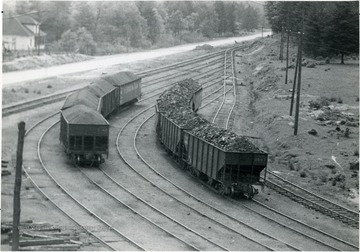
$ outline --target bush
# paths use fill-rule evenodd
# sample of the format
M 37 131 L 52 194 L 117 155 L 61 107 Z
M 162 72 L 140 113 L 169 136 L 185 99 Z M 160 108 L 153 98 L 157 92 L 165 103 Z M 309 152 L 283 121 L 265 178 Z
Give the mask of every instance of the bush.
M 316 100 L 314 102 L 313 100 L 308 102 L 310 103 L 309 104 L 310 108 L 316 109 L 317 110 L 323 107 L 323 106 L 327 106 L 330 105 L 329 99 L 326 97 L 321 97 Z
M 48 88 L 52 88 L 52 85 L 49 84 L 47 87 Z
M 357 96 L 356 101 L 359 102 L 359 97 L 358 98 Z
M 29 89 L 25 88 L 24 91 L 25 93 L 29 93 Z
M 330 100 L 330 102 L 336 102 L 337 98 L 336 100 L 336 97 L 331 97 Z
M 304 178 L 308 176 L 307 175 L 305 171 L 301 171 L 300 173 L 300 177 Z
M 343 103 L 343 101 L 341 97 L 338 97 L 338 103 L 341 104 Z

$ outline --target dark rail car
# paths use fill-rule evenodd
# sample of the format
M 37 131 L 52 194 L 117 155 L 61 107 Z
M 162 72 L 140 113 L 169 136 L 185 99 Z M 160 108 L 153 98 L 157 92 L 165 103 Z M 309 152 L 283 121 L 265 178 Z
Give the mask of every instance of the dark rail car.
M 105 118 L 109 117 L 113 113 L 121 106 L 137 101 L 141 96 L 141 78 L 129 72 L 120 72 L 116 74 L 105 76 L 80 90 L 68 96 L 65 101 L 61 110 L 60 127 L 60 140 L 64 146 L 66 154 L 77 164 L 84 163 L 91 163 L 99 164 L 105 161 L 104 156 L 108 156 L 109 128 L 109 124 Z
M 119 103 L 118 103 L 120 106 L 125 104 L 134 102 L 138 101 L 141 97 L 141 78 L 130 72 L 126 71 L 122 72 L 120 72 L 115 74 L 109 75 L 102 77 L 102 79 L 106 81 L 110 84 L 118 88 L 119 90 Z
M 65 148 L 65 152 L 75 164 L 89 163 L 99 164 L 105 161 L 104 160 L 103 156 L 108 155 L 109 129 L 109 124 L 105 118 L 94 110 L 81 104 L 62 110 L 60 122 L 60 140 L 63 144 Z
M 166 151 L 172 155 L 180 164 L 192 173 L 218 190 L 221 194 L 230 195 L 241 194 L 251 199 L 258 192 L 252 185 L 264 185 L 266 178 L 266 170 L 268 154 L 252 145 L 254 152 L 227 151 L 212 144 L 191 133 L 192 128 L 197 127 L 185 123 L 177 119 L 178 123 L 167 116 L 166 111 L 159 111 L 159 107 L 156 105 L 156 130 L 158 138 L 163 145 Z M 197 111 L 201 105 L 202 88 L 195 91 L 191 97 L 186 97 L 189 101 L 189 110 Z M 260 173 L 264 171 L 264 179 L 261 179 Z M 161 96 L 157 103 L 161 102 Z M 196 115 L 194 112 L 194 119 Z

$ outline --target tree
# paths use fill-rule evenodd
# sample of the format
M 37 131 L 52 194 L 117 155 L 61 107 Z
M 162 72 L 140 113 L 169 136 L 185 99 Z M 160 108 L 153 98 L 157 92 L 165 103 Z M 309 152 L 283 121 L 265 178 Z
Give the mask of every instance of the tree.
M 71 53 L 75 52 L 76 48 L 77 39 L 76 37 L 76 33 L 75 33 L 70 30 L 64 32 L 61 36 L 60 44 L 63 49 L 66 53 Z
M 259 20 L 257 11 L 251 6 L 250 5 L 245 8 L 245 13 L 242 20 L 242 28 L 246 30 L 247 31 L 251 31 L 257 28 L 258 26 Z
M 40 29 L 47 33 L 47 41 L 50 42 L 60 40 L 63 33 L 71 28 L 70 15 L 70 6 L 71 2 L 46 2 L 45 0 L 44 4 L 47 4 L 47 10 L 44 14 L 43 18 L 41 21 Z
M 348 55 L 352 53 L 359 54 L 359 17 L 358 13 L 359 7 L 359 2 L 356 1 L 352 2 L 334 2 L 334 7 L 330 13 L 331 18 L 329 24 L 329 28 L 326 37 L 325 45 L 328 46 L 330 51 L 342 54 L 341 55 L 341 64 L 344 64 L 344 55 Z
M 92 55 L 95 49 L 96 44 L 93 39 L 93 37 L 89 31 L 87 31 L 85 27 L 80 27 L 76 32 L 76 45 L 79 51 L 79 53 L 84 54 Z
M 184 29 L 184 25 L 183 18 L 182 14 L 180 10 L 178 10 L 174 12 L 168 17 L 167 24 L 167 25 L 172 32 L 173 32 L 174 36 L 178 36 L 183 29 Z
M 72 14 L 73 18 L 73 28 L 76 29 L 82 27 L 83 27 L 88 31 L 92 33 L 94 32 L 94 26 L 95 14 L 92 8 L 92 6 L 90 6 L 88 2 L 84 2 L 80 1 L 81 2 L 73 2 L 72 8 L 73 12 Z

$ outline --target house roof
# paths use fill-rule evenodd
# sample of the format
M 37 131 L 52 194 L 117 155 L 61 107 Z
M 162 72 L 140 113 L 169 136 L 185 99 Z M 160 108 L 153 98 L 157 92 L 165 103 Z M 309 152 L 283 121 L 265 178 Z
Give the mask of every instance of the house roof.
M 9 18 L 7 19 L 3 19 L 3 35 L 9 35 L 24 36 L 29 37 L 27 36 L 32 36 L 35 34 L 32 32 L 20 23 L 20 21 L 16 18 Z
M 127 71 L 122 71 L 124 72 L 119 72 L 115 74 L 109 75 L 103 77 L 101 78 L 107 81 L 111 84 L 115 86 L 121 86 L 132 82 L 137 80 L 141 79 L 140 77 L 136 75 L 131 72 Z
M 101 114 L 94 110 L 82 104 L 79 104 L 72 107 L 70 107 L 62 111 L 63 117 L 67 120 L 69 124 L 74 124 L 93 125 L 110 125 L 107 121 Z
M 20 21 L 21 24 L 25 24 L 38 25 L 41 23 L 35 20 L 35 19 L 30 16 L 26 16 L 22 15 L 22 16 L 15 17 Z
M 31 17 L 29 16 L 17 16 L 19 17 L 15 17 L 3 19 L 3 35 L 9 35 L 24 36 L 26 37 L 35 35 L 34 32 L 29 29 L 25 26 L 26 24 L 35 25 L 39 25 L 40 23 Z M 40 30 L 40 36 L 44 36 L 47 34 L 46 33 Z

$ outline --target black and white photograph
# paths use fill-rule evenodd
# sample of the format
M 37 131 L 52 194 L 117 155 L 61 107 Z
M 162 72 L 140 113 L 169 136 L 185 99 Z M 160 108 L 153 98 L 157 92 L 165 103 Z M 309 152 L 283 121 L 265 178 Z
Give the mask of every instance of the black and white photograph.
M 359 251 L 359 1 L 185 1 L 98 1 L 2 0 L 2 45 L 1 222 L 1 251 Z

